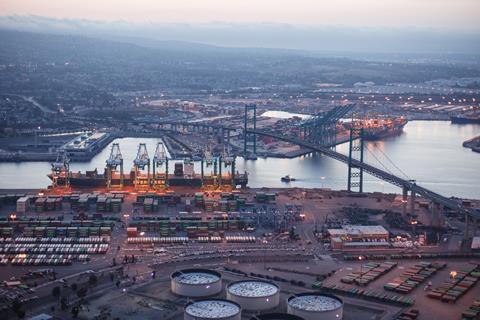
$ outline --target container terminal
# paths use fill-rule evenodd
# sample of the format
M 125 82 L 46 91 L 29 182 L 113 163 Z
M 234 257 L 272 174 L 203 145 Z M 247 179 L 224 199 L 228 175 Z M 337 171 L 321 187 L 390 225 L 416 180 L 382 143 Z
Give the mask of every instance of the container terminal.
M 337 314 L 346 319 L 394 319 L 403 314 L 425 319 L 433 314 L 447 314 L 454 318 L 473 312 L 475 296 L 480 293 L 477 282 L 480 276 L 478 241 L 473 240 L 470 247 L 462 241 L 461 222 L 455 215 L 447 214 L 448 231 L 431 227 L 432 213 L 422 198 L 416 197 L 414 215 L 402 216 L 402 197 L 391 194 L 357 194 L 326 189 L 238 189 L 218 189 L 184 186 L 165 189 L 136 190 L 132 187 L 105 189 L 58 185 L 43 190 L 1 191 L 0 260 L 5 295 L 2 301 L 2 309 L 10 313 L 11 297 L 22 297 L 28 300 L 29 314 L 62 314 L 61 310 L 52 313 L 50 306 L 59 302 L 51 293 L 57 287 L 68 306 L 79 299 L 71 287 L 86 288 L 89 310 L 79 310 L 79 318 L 86 319 L 108 312 L 119 317 L 123 314 L 128 319 L 160 317 L 183 319 L 194 311 L 188 299 L 205 299 L 207 305 L 226 298 L 236 311 L 223 315 L 237 319 L 250 319 L 261 313 L 288 313 L 303 319 L 310 319 L 308 310 L 297 310 L 302 304 L 289 303 L 292 299 L 315 294 L 332 295 L 342 301 L 343 314 L 336 308 L 318 307 L 319 316 L 326 319 Z M 202 308 L 204 317 L 220 317 L 217 308 Z M 473 200 L 470 206 L 479 206 Z M 116 303 L 121 296 L 122 304 Z

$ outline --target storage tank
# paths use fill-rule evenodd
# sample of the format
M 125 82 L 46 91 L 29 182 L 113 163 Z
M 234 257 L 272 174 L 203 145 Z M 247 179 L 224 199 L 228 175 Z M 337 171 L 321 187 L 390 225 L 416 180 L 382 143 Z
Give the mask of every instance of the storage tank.
M 275 284 L 267 281 L 251 280 L 245 280 L 243 281 L 234 282 L 227 286 L 227 299 L 236 302 L 241 305 L 244 310 L 257 311 L 269 310 L 279 306 L 279 296 L 280 292 L 279 287 Z
M 191 302 L 186 305 L 184 311 L 184 320 L 241 320 L 241 309 L 240 305 L 234 302 L 223 299 L 206 299 L 202 300 Z
M 216 295 L 222 291 L 222 281 L 221 274 L 215 271 L 206 269 L 185 269 L 172 273 L 171 278 L 171 290 L 174 294 L 186 297 L 204 297 Z
M 343 316 L 343 301 L 339 298 L 333 295 L 316 293 L 303 293 L 301 294 L 293 295 L 287 299 L 287 309 L 289 314 L 297 315 L 307 320 L 341 320 Z
M 266 314 L 262 314 L 251 317 L 250 320 L 304 320 L 304 319 L 298 316 L 285 313 L 264 313 Z

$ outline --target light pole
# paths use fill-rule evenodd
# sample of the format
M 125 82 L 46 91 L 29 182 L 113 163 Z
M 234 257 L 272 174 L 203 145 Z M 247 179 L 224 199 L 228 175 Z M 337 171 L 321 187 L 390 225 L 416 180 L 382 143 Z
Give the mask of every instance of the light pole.
M 125 223 L 127 229 L 128 227 L 128 218 L 131 216 L 128 214 L 124 214 L 123 216 L 125 219 Z
M 37 148 L 38 144 L 38 132 L 41 128 L 42 127 L 38 126 L 37 130 L 34 130 L 35 135 L 34 136 L 34 143 L 35 149 Z
M 358 258 L 358 259 L 360 262 L 360 279 L 362 282 L 363 278 L 363 264 L 362 259 L 363 261 L 364 257 L 360 255 Z

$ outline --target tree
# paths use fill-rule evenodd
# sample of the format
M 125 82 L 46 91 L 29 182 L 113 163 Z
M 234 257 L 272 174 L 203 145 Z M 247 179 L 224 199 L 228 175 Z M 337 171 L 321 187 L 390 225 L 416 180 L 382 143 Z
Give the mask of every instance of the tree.
M 55 286 L 52 290 L 52 296 L 56 298 L 57 300 L 60 296 L 61 292 L 61 288 L 59 286 Z
M 85 287 L 81 287 L 83 288 L 78 289 L 76 293 L 78 298 L 80 298 L 82 300 L 84 299 L 87 293 L 87 288 Z
M 76 307 L 73 307 L 71 311 L 72 315 L 72 316 L 74 319 L 77 318 L 80 310 L 79 311 L 79 307 L 75 306 Z
M 92 286 L 95 286 L 97 284 L 98 280 L 96 275 L 92 274 L 89 277 L 88 283 Z
M 296 235 L 294 226 L 293 225 L 290 229 L 289 234 L 290 239 L 293 240 L 296 238 Z
M 62 297 L 60 301 L 61 306 L 61 310 L 64 311 L 68 309 L 68 305 L 67 300 L 65 297 Z
M 24 318 L 25 316 L 26 311 L 25 310 L 25 306 L 24 302 L 23 302 L 17 298 L 15 298 L 12 302 L 11 308 L 14 313 L 20 318 Z

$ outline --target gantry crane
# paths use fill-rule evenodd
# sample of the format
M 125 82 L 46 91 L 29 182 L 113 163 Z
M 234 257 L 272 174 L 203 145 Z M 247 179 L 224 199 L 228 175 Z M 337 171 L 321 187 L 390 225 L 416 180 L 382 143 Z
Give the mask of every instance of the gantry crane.
M 162 187 L 168 188 L 168 157 L 165 146 L 162 142 L 158 142 L 156 147 L 155 154 L 153 158 L 152 177 L 153 175 L 152 186 L 157 189 Z M 163 179 L 161 175 L 155 170 L 163 165 L 165 166 L 165 173 Z
M 325 112 L 322 112 L 304 121 L 300 124 L 301 132 L 305 141 L 322 146 L 329 146 L 336 143 L 336 123 L 354 108 L 354 104 L 348 104 L 337 106 L 330 110 Z
M 52 175 L 52 187 L 56 189 L 59 185 L 59 181 L 63 180 L 62 185 L 68 188 L 70 184 L 70 175 L 69 164 L 70 160 L 67 154 L 64 150 L 58 151 L 57 157 L 55 162 L 51 164 Z
M 140 143 L 138 147 L 136 158 L 134 160 L 134 168 L 135 174 L 134 185 L 136 189 L 147 187 L 147 189 L 150 185 L 150 160 L 147 149 L 145 143 Z M 144 171 L 146 166 L 147 168 L 146 177 Z
M 216 173 L 216 159 L 213 157 L 210 146 L 208 148 L 204 148 L 202 153 L 201 160 L 201 175 L 202 185 L 210 185 L 215 184 L 214 181 L 214 176 L 210 175 L 205 175 L 205 164 L 207 168 L 213 165 L 214 165 L 214 169 Z
M 106 161 L 107 184 L 107 188 L 110 188 L 114 186 L 118 186 L 123 187 L 124 183 L 123 164 L 123 158 L 121 153 L 120 148 L 118 143 L 114 143 L 112 146 L 109 158 Z M 117 170 L 118 166 L 120 170 L 120 177 L 119 175 L 118 185 L 112 183 L 114 174 Z
M 205 158 L 205 162 L 207 167 L 212 166 L 214 161 L 210 147 L 209 148 L 204 150 L 203 155 L 204 160 Z
M 234 181 L 235 173 L 235 156 L 232 156 L 229 151 L 228 151 L 225 147 L 223 151 L 218 157 L 218 176 L 217 173 L 217 159 L 215 159 L 214 164 L 214 174 L 217 186 L 222 186 L 223 184 L 222 169 L 222 162 L 225 168 L 231 166 L 231 184 L 234 188 L 235 184 L 235 179 Z
M 226 169 L 229 165 L 231 168 L 231 174 L 230 172 L 231 184 L 232 188 L 235 188 L 236 184 L 235 183 L 235 169 L 236 165 L 235 160 L 235 155 L 232 155 L 231 150 L 230 152 L 229 148 L 224 148 L 224 151 L 221 157 L 221 162 L 223 158 L 223 162 Z M 220 185 L 221 183 L 221 178 L 222 180 L 221 173 L 221 169 L 220 172 Z

